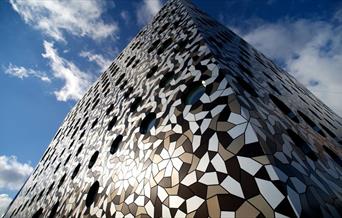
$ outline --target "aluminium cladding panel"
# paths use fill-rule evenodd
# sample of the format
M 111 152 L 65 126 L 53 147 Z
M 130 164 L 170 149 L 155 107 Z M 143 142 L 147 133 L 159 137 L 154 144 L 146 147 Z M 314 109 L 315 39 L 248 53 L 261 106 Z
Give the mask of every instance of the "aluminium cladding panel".
M 151 23 L 142 30 L 89 90 L 68 115 L 33 173 L 7 211 L 5 217 L 91 217 L 130 216 L 173 217 L 193 216 L 200 217 L 240 217 L 317 216 L 338 217 L 341 212 L 341 119 L 293 78 L 235 34 L 200 11 L 188 1 L 176 0 L 167 2 Z

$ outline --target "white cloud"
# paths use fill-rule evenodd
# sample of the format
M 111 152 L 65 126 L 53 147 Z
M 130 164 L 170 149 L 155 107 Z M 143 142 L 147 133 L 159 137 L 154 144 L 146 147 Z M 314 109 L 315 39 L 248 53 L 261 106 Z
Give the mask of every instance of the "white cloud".
M 105 1 L 95 0 L 80 1 L 78 0 L 56 0 L 50 1 L 46 0 L 9 0 L 14 10 L 19 13 L 23 20 L 37 29 L 42 31 L 47 35 L 56 40 L 65 41 L 63 34 L 64 31 L 72 34 L 76 36 L 87 36 L 96 40 L 112 36 L 118 31 L 118 25 L 113 22 L 110 24 L 105 24 L 101 18 L 102 13 L 106 10 Z
M 148 23 L 153 17 L 160 9 L 162 6 L 160 0 L 143 0 L 143 1 L 138 7 L 136 13 L 138 23 L 142 25 Z
M 120 16 L 125 22 L 127 24 L 128 24 L 130 20 L 130 16 L 128 12 L 126 11 L 121 11 Z
M 15 156 L 0 156 L 0 188 L 2 188 L 12 190 L 18 190 L 23 184 L 28 176 L 32 173 L 33 169 L 31 165 L 27 163 L 20 163 Z
M 94 54 L 93 52 L 87 51 L 82 51 L 80 54 L 81 57 L 84 57 L 88 59 L 89 61 L 94 62 L 99 66 L 102 72 L 106 70 L 110 65 L 112 62 L 112 60 L 108 59 L 103 56 L 99 54 Z
M 5 213 L 7 209 L 7 208 L 11 202 L 13 200 L 6 194 L 0 194 L 0 217 L 2 217 Z
M 300 19 L 294 20 L 288 19 L 279 21 L 275 23 L 262 23 L 251 29 L 246 31 L 241 34 L 242 30 L 238 30 L 244 39 L 268 56 L 283 64 L 286 70 L 292 74 L 320 99 L 341 116 L 342 114 L 342 103 L 339 99 L 342 94 L 342 20 L 337 19 L 339 11 L 334 17 L 335 22 L 316 20 Z
M 36 77 L 45 82 L 51 82 L 50 78 L 43 72 L 28 68 L 27 68 L 20 66 L 21 67 L 12 64 L 11 62 L 7 68 L 5 68 L 5 73 L 12 76 L 22 79 L 27 78 L 31 76 Z
M 65 82 L 64 86 L 58 91 L 55 91 L 54 93 L 59 101 L 76 100 L 80 99 L 91 84 L 93 78 L 88 74 L 83 72 L 73 63 L 67 60 L 62 57 L 60 57 L 57 51 L 54 47 L 52 43 L 44 41 L 44 45 L 45 53 L 42 54 L 43 57 L 49 60 L 51 69 L 52 69 L 54 77 L 64 80 Z

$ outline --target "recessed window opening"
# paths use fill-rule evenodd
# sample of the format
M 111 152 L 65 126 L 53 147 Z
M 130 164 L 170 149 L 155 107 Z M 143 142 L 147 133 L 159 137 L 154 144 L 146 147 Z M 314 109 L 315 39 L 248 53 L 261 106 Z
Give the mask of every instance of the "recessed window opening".
M 154 50 L 155 50 L 158 45 L 159 45 L 160 41 L 160 39 L 157 39 L 157 40 L 153 42 L 150 48 L 148 49 L 148 53 L 150 53 Z
M 95 200 L 98 193 L 99 187 L 99 182 L 97 181 L 95 182 L 94 182 L 92 186 L 89 189 L 86 199 L 86 206 L 89 207 L 93 204 Z
M 172 38 L 168 38 L 170 39 L 165 40 L 160 46 L 157 51 L 157 55 L 159 55 L 163 53 L 172 43 L 173 42 Z
M 83 148 L 83 145 L 85 144 L 81 144 L 78 149 L 76 155 L 76 157 L 79 155 Z
M 130 95 L 132 93 L 133 89 L 134 88 L 130 87 L 128 89 L 124 94 L 124 98 L 127 99 Z
M 71 153 L 67 158 L 64 164 L 64 166 L 68 163 L 71 157 Z
M 131 112 L 136 111 L 136 110 L 141 102 L 142 100 L 142 98 L 140 97 L 136 97 L 132 104 L 131 105 L 130 110 Z
M 201 97 L 202 97 L 205 92 L 205 88 L 203 84 L 200 82 L 194 82 L 190 84 L 189 85 L 185 91 L 183 95 L 183 102 L 187 105 L 192 105 L 199 101 Z
M 99 153 L 99 151 L 98 151 L 94 152 L 94 153 L 90 159 L 89 163 L 88 164 L 88 168 L 91 169 L 95 163 L 98 157 Z
M 79 170 L 81 166 L 80 162 L 75 168 L 72 174 L 71 179 L 74 179 L 78 173 Z
M 154 113 L 148 113 L 142 121 L 140 127 L 140 132 L 141 134 L 145 134 L 149 132 L 150 131 L 152 127 L 154 127 L 156 120 L 156 114 Z
M 86 117 L 86 118 L 83 122 L 80 129 L 83 129 L 86 124 L 88 120 L 88 117 Z
M 122 141 L 123 137 L 122 135 L 118 135 L 114 140 L 111 145 L 110 152 L 112 154 L 114 154 L 117 150 Z
M 107 130 L 109 131 L 113 128 L 117 121 L 117 116 L 114 116 L 108 124 L 108 126 Z
M 163 88 L 171 82 L 174 77 L 174 72 L 170 72 L 170 71 L 166 73 L 160 81 L 159 86 L 161 88 Z
M 41 218 L 42 217 L 43 209 L 41 208 L 35 212 L 32 217 L 33 218 Z
M 84 130 L 80 135 L 79 140 L 82 139 L 85 134 L 86 130 Z
M 111 104 L 107 109 L 106 111 L 106 115 L 109 115 L 110 113 L 114 108 L 114 104 Z
M 315 161 L 319 160 L 318 159 L 317 155 L 315 153 L 305 141 L 296 133 L 293 130 L 289 129 L 288 128 L 287 132 L 289 136 L 296 146 L 300 148 L 304 154 L 308 156 L 311 159 Z
M 297 123 L 299 123 L 299 121 L 295 114 L 290 110 L 291 109 L 284 104 L 286 103 L 283 103 L 280 99 L 275 96 L 271 94 L 269 94 L 269 96 L 273 103 L 286 115 L 292 120 Z
M 326 137 L 326 136 L 322 130 L 313 122 L 310 118 L 300 111 L 297 111 L 298 113 L 309 126 L 315 131 L 321 135 L 325 137 Z
M 336 138 L 336 135 L 328 128 L 322 124 L 320 124 L 323 129 L 333 138 Z
M 253 78 L 254 76 L 252 72 L 250 70 L 240 63 L 238 65 L 241 71 L 245 73 L 249 76 Z
M 58 188 L 60 188 L 63 184 L 65 180 L 66 176 L 66 174 L 64 174 L 60 180 L 59 185 L 58 183 Z
M 271 84 L 272 83 L 267 82 L 267 83 L 271 89 L 277 93 L 278 95 L 282 95 L 282 94 L 276 87 Z
M 126 80 L 120 85 L 119 89 L 120 87 L 120 90 L 123 90 L 127 84 L 127 80 Z
M 59 204 L 59 201 L 57 201 L 51 209 L 49 216 L 49 218 L 55 218 Z
M 342 161 L 340 157 L 332 150 L 326 146 L 324 144 L 323 147 L 325 151 L 336 163 L 342 167 Z
M 51 192 L 54 185 L 54 181 L 49 187 L 47 192 L 46 195 L 49 195 L 50 191 Z
M 98 122 L 98 118 L 96 118 L 93 122 L 91 128 L 92 129 L 96 126 Z
M 236 79 L 239 84 L 242 88 L 242 89 L 246 90 L 249 94 L 255 97 L 258 97 L 258 95 L 255 90 L 254 87 L 251 87 L 253 86 L 248 83 L 250 82 L 247 82 L 242 78 L 238 76 L 237 75 Z
M 116 82 L 115 85 L 118 86 L 121 82 L 125 75 L 123 73 Z
M 156 65 L 152 67 L 146 75 L 146 78 L 149 78 L 153 76 L 154 74 L 158 69 L 158 65 Z

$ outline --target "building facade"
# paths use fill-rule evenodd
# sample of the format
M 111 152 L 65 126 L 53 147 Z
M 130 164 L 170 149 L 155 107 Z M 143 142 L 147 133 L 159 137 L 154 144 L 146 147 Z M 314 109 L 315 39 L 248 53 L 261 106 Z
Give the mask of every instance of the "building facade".
M 34 171 L 9 207 L 4 217 L 235 217 L 340 217 L 342 213 L 342 163 L 341 159 L 342 133 L 342 119 L 287 73 L 237 35 L 202 12 L 187 0 L 169 0 L 150 24 L 143 28 L 93 85 L 67 116 Z

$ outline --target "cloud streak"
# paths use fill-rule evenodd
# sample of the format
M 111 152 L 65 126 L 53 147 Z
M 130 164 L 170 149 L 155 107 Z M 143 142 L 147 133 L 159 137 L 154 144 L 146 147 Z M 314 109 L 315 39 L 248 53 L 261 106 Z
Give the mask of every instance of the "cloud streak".
M 33 169 L 31 165 L 27 163 L 20 163 L 15 156 L 0 156 L 0 188 L 2 188 L 10 190 L 18 190 L 23 184 L 28 176 L 32 173 Z
M 44 46 L 45 52 L 41 55 L 48 60 L 54 76 L 55 77 L 64 81 L 64 86 L 59 90 L 54 92 L 55 96 L 56 96 L 58 101 L 76 100 L 80 99 L 91 84 L 93 79 L 90 75 L 82 71 L 72 62 L 67 60 L 62 57 L 60 57 L 57 51 L 54 47 L 53 43 L 44 41 Z
M 82 51 L 80 54 L 80 56 L 86 58 L 88 61 L 93 62 L 97 64 L 101 70 L 101 72 L 105 71 L 108 68 L 112 62 L 112 60 L 110 59 L 108 59 L 103 56 L 99 54 L 96 54 L 92 52 L 88 51 Z
M 280 63 L 303 84 L 320 99 L 341 116 L 342 114 L 342 102 L 338 100 L 342 93 L 342 80 L 342 19 L 337 19 L 342 13 L 338 11 L 330 21 L 315 20 L 309 19 L 284 19 L 274 23 L 262 22 L 255 27 L 243 32 L 237 28 L 232 28 L 239 31 L 244 39 L 268 56 Z
M 137 22 L 141 25 L 143 25 L 149 22 L 153 17 L 160 9 L 162 6 L 161 1 L 159 0 L 143 0 L 143 1 L 137 8 L 136 14 L 137 18 Z
M 42 81 L 47 82 L 51 82 L 50 78 L 46 75 L 46 73 L 29 68 L 27 68 L 20 66 L 13 65 L 11 62 L 8 67 L 4 67 L 5 69 L 5 74 L 6 74 L 22 79 L 30 77 L 34 77 L 38 78 Z
M 0 217 L 1 217 L 5 214 L 7 207 L 8 207 L 12 200 L 7 194 L 0 194 Z
M 13 8 L 22 18 L 25 22 L 49 36 L 58 41 L 65 41 L 64 32 L 67 32 L 73 35 L 82 37 L 86 36 L 96 40 L 103 39 L 113 35 L 119 30 L 117 23 L 113 22 L 109 24 L 104 23 L 101 17 L 106 8 L 105 2 L 98 0 L 89 0 L 80 2 L 79 0 L 55 0 L 51 1 L 31 0 L 9 0 Z

